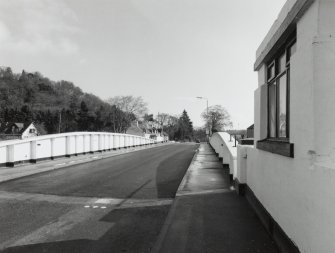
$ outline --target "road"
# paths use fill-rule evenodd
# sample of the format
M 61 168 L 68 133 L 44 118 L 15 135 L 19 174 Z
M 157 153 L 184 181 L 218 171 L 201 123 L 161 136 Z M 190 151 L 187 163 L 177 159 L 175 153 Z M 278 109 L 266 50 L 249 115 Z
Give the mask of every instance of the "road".
M 162 227 L 178 187 L 187 169 L 198 146 L 194 144 L 180 144 L 176 143 L 135 152 L 56 170 L 18 179 L 0 184 L 0 249 L 4 252 L 72 252 L 150 252 Z

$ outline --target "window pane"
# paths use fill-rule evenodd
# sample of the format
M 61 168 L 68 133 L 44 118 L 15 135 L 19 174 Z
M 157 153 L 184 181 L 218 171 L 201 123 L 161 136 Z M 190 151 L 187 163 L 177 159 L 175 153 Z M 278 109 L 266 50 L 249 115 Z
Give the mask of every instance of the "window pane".
M 286 68 L 286 57 L 285 52 L 280 58 L 279 56 L 278 63 L 278 73 L 279 73 L 283 72 Z
M 269 137 L 276 137 L 276 86 L 275 84 L 271 84 L 270 86 L 269 84 Z
M 287 98 L 287 86 L 286 75 L 282 75 L 284 76 L 280 77 L 278 85 L 279 85 L 279 98 L 278 123 L 278 127 L 279 137 L 287 137 L 286 134 L 286 124 L 287 126 L 286 118 L 287 110 L 286 106 Z
M 272 79 L 275 75 L 275 68 L 274 64 L 273 64 L 269 66 L 268 69 L 267 78 L 268 80 Z

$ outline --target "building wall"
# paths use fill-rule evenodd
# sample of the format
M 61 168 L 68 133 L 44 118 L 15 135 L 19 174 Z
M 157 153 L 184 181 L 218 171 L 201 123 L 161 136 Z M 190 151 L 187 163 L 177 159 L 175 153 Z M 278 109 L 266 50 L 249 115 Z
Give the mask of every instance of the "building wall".
M 290 142 L 294 143 L 294 158 L 286 157 L 253 148 L 247 148 L 247 161 L 246 165 L 247 184 L 268 211 L 303 253 L 327 253 L 334 252 L 335 248 L 335 132 L 334 102 L 335 92 L 335 1 L 325 0 L 316 0 L 297 23 L 297 50 L 291 59 L 290 108 Z M 267 112 L 266 91 L 264 95 L 264 68 L 261 68 L 259 74 L 259 86 L 255 93 L 255 141 L 266 137 Z M 258 54 L 274 32 L 273 28 L 260 47 Z M 289 1 L 280 15 L 290 13 L 286 6 L 292 6 L 294 1 Z M 281 23 L 277 23 L 274 27 L 278 27 Z
M 289 13 L 293 6 L 298 0 L 287 0 L 285 4 L 281 10 L 277 18 L 274 22 L 266 36 L 258 48 L 256 52 L 256 58 L 260 56 L 266 47 L 269 41 L 273 36 L 283 22 L 286 17 Z
M 27 128 L 22 134 L 21 138 L 23 139 L 26 138 L 34 137 L 38 135 L 38 132 L 35 126 L 33 125 L 35 124 L 30 124 Z M 30 130 L 34 130 L 35 131 L 34 133 L 30 133 Z

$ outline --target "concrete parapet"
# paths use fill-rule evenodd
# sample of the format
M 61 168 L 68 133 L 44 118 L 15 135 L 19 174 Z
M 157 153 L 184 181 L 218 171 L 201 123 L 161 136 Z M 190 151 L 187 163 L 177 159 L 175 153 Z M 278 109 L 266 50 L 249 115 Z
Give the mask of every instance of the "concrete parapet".
M 229 165 L 230 174 L 232 178 L 235 178 L 237 173 L 236 171 L 237 163 L 237 147 L 234 146 L 235 142 L 233 137 L 230 137 L 229 133 L 223 132 L 217 132 L 212 135 L 209 142 L 212 147 L 218 155 L 223 164 L 225 164 Z
M 71 132 L 73 133 L 56 134 L 40 136 L 22 140 L 13 140 L 0 142 L 0 166 L 6 166 L 13 167 L 16 163 L 31 162 L 35 162 L 40 160 L 53 159 L 59 157 L 69 157 L 75 155 L 89 153 L 100 152 L 108 150 L 114 150 L 122 148 L 132 147 L 141 145 L 154 144 L 160 142 L 158 141 L 143 137 L 117 133 L 83 132 Z

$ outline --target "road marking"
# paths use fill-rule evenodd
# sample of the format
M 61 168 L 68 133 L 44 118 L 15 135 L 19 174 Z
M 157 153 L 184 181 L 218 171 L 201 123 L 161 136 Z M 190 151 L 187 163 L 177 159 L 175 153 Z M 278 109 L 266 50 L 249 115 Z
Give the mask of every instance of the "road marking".
M 96 204 L 115 205 L 122 203 L 123 200 L 124 202 L 124 199 L 109 199 L 105 198 L 107 199 L 99 199 L 94 202 Z
M 144 200 L 136 199 L 127 199 L 121 206 L 114 208 L 117 209 L 125 209 L 143 207 L 149 207 L 158 206 L 171 205 L 173 201 L 173 199 L 142 199 Z
M 99 206 L 94 206 L 86 205 L 83 207 L 87 208 L 91 208 L 91 206 L 94 210 L 95 209 L 99 208 Z M 100 206 L 101 209 L 105 209 L 108 207 L 104 206 Z
M 12 199 L 16 201 L 26 201 L 37 202 L 44 201 L 53 203 L 70 204 L 82 204 L 87 205 L 97 200 L 96 198 L 86 197 L 82 197 L 62 196 L 52 195 L 33 193 L 8 192 L 4 191 L 0 191 L 0 200 L 3 199 Z
M 164 199 L 136 199 L 128 198 L 130 199 L 107 198 L 100 198 L 100 199 L 88 197 L 82 197 L 62 196 L 52 195 L 33 193 L 28 193 L 12 192 L 0 191 L 0 200 L 7 200 L 11 199 L 17 201 L 24 201 L 39 202 L 44 201 L 52 203 L 57 203 L 73 205 L 77 205 L 79 204 L 86 208 L 97 208 L 106 207 L 110 206 L 119 209 L 127 208 L 146 207 L 155 206 L 168 205 L 172 204 L 173 199 L 168 198 Z
M 56 166 L 61 166 L 67 164 L 65 163 L 61 163 L 59 164 L 54 165 Z
M 93 156 L 95 157 L 92 157 L 92 159 L 96 159 L 100 157 L 97 156 Z

